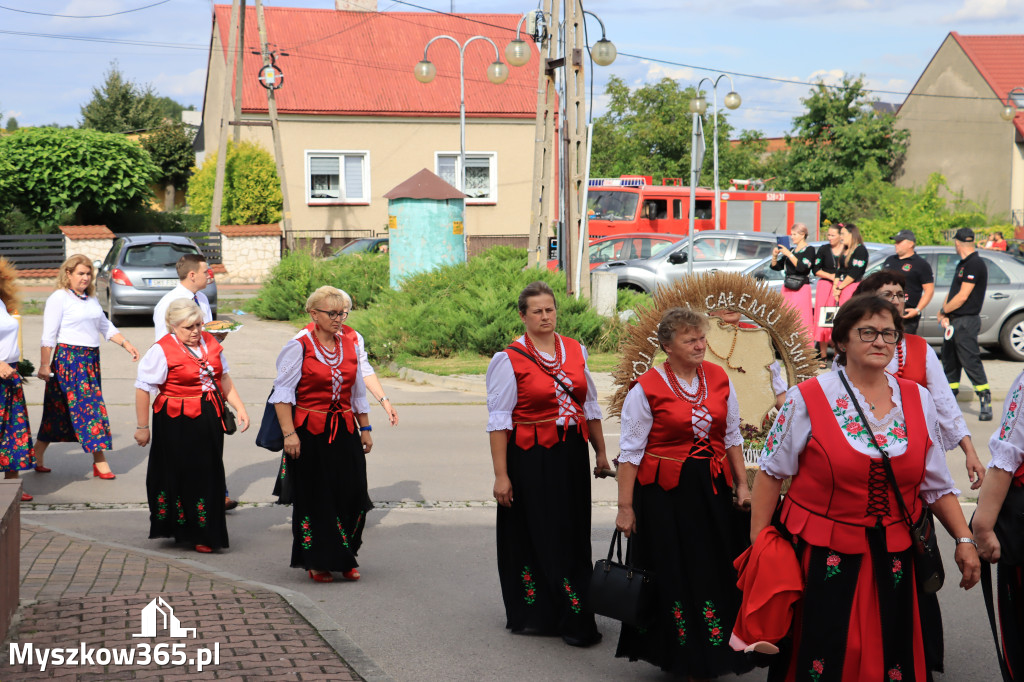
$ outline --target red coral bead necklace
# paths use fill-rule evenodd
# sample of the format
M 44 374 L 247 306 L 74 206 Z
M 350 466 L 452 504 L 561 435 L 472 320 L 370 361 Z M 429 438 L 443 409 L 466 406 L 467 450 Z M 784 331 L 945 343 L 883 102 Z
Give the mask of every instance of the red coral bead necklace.
M 561 342 L 557 334 L 553 334 L 554 340 L 554 360 L 549 360 L 543 356 L 537 348 L 528 334 L 524 334 L 524 342 L 527 349 L 544 371 L 553 375 L 559 372 L 563 361 L 562 346 Z
M 702 405 L 707 396 L 707 382 L 701 365 L 697 367 L 698 386 L 695 393 L 691 393 L 682 386 L 677 377 L 669 362 L 667 360 L 663 366 L 670 387 L 675 395 L 681 399 L 695 406 Z

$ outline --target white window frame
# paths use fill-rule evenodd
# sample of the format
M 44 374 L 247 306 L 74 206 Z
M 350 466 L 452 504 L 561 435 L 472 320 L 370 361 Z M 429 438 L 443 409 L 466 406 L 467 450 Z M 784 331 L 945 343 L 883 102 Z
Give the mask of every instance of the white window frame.
M 489 163 L 489 197 L 469 198 L 465 200 L 467 205 L 493 205 L 498 203 L 498 152 L 489 152 L 467 151 L 466 158 L 486 158 Z M 455 156 L 456 181 L 461 180 L 461 162 L 460 151 L 435 151 L 434 156 L 434 173 L 440 176 L 439 159 L 443 156 Z M 458 182 L 454 185 L 458 188 Z
M 369 205 L 371 196 L 370 174 L 370 152 L 366 150 L 306 150 L 304 157 L 304 176 L 305 196 L 307 205 Z M 331 156 L 339 157 L 339 198 L 312 198 L 311 157 Z M 359 197 L 345 195 L 343 178 L 344 178 L 344 157 L 362 157 L 362 183 L 363 195 Z

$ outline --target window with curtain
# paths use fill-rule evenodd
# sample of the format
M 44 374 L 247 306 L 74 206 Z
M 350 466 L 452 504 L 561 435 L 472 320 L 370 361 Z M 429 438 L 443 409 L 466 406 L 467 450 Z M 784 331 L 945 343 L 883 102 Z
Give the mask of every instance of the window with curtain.
M 466 187 L 464 191 L 468 196 L 467 203 L 494 203 L 497 198 L 497 180 L 496 153 L 466 153 Z M 460 155 L 456 153 L 445 152 L 436 154 L 436 174 L 453 186 L 459 187 L 459 165 Z
M 367 189 L 368 156 L 366 152 L 307 152 L 309 178 L 308 183 L 308 200 L 312 203 L 322 202 L 331 203 L 348 201 L 359 202 L 369 202 Z

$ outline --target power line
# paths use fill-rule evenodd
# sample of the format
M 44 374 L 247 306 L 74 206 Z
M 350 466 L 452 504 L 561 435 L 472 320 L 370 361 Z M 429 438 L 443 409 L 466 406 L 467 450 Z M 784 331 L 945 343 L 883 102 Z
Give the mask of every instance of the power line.
M 147 41 L 106 38 L 60 34 L 50 34 L 4 30 L 0 30 L 0 34 L 36 38 L 42 38 L 110 44 L 168 48 L 177 49 L 209 51 L 209 44 L 170 43 Z
M 67 15 L 23 10 L 2 5 L 0 5 L 0 9 L 26 14 L 51 17 L 63 18 L 84 19 L 105 18 L 140 11 L 161 5 L 170 1 L 168 0 L 158 0 L 160 1 L 144 6 L 120 11 L 107 14 L 93 15 Z

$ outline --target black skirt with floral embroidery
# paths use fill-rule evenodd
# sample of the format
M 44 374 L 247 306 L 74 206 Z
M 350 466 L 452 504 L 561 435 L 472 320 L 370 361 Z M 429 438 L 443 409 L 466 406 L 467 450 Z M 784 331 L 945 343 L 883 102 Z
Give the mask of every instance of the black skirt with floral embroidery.
M 590 465 L 587 443 L 576 430 L 571 431 L 551 449 L 537 445 L 527 450 L 517 447 L 514 438 L 508 442 L 507 468 L 513 491 L 513 504 L 508 508 L 499 506 L 497 512 L 497 548 L 499 575 L 507 619 L 506 627 L 514 632 L 560 635 L 583 644 L 594 643 L 598 637 L 594 616 L 587 599 L 592 570 Z
M 215 549 L 228 547 L 224 502 L 226 488 L 223 461 L 223 447 L 224 433 L 213 402 L 201 399 L 202 411 L 198 417 L 190 418 L 183 414 L 177 417 L 169 417 L 164 409 L 154 414 L 152 422 L 152 438 L 146 481 L 150 515 L 150 538 L 170 537 L 180 542 L 205 545 Z

